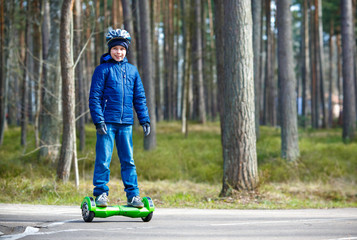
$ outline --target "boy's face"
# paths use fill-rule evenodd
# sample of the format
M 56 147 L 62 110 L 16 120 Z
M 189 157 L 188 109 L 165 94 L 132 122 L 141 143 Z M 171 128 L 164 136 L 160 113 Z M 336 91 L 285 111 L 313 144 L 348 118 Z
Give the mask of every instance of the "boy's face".
M 110 51 L 110 54 L 112 58 L 116 61 L 121 61 L 125 58 L 126 54 L 126 48 L 120 45 L 118 45 L 113 47 L 112 47 Z

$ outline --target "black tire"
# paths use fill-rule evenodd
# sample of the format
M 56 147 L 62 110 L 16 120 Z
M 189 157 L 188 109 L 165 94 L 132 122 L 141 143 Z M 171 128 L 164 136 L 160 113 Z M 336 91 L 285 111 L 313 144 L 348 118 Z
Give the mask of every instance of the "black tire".
M 84 204 L 83 202 L 82 209 L 82 216 L 84 221 L 87 222 L 92 222 L 93 219 L 95 214 L 94 213 L 93 211 L 89 211 L 89 208 L 87 202 L 85 202 Z
M 146 216 L 147 217 L 142 217 L 142 219 L 144 222 L 148 222 L 152 219 L 153 213 L 152 211 L 151 213 Z

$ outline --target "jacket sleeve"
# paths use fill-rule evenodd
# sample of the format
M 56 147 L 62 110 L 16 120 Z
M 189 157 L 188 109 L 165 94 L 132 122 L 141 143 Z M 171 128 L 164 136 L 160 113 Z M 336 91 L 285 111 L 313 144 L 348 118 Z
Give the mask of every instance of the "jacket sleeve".
M 102 106 L 103 100 L 104 89 L 105 81 L 105 75 L 103 67 L 99 66 L 98 66 L 93 73 L 91 85 L 89 96 L 89 106 L 92 119 L 94 124 L 96 124 L 104 121 L 103 104 Z
M 136 70 L 135 76 L 133 100 L 134 107 L 138 117 L 140 124 L 142 125 L 146 123 L 150 123 L 149 113 L 147 108 L 145 92 L 140 76 L 137 70 L 138 69 L 134 69 Z

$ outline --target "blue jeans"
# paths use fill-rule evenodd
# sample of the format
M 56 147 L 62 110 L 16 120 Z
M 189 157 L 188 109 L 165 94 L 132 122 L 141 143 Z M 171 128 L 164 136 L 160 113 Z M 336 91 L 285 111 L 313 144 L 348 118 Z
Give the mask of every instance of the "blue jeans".
M 124 190 L 128 199 L 129 199 L 135 196 L 139 196 L 139 191 L 137 181 L 137 177 L 136 168 L 133 157 L 132 129 L 132 125 L 111 124 L 107 123 L 107 134 L 103 135 L 97 134 L 96 151 L 96 156 L 94 172 L 93 183 L 94 186 L 93 195 L 98 196 L 105 192 L 108 194 L 110 188 L 107 186 L 110 176 L 110 169 L 109 169 L 115 141 L 121 166 L 121 175 L 124 186 Z

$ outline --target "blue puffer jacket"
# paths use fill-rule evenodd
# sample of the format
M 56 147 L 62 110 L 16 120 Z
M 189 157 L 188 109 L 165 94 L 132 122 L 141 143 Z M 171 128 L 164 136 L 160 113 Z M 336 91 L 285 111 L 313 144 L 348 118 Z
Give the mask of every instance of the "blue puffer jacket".
M 97 66 L 93 74 L 89 98 L 89 107 L 93 122 L 95 124 L 102 122 L 110 123 L 129 124 L 133 124 L 133 105 L 136 111 L 139 121 L 141 125 L 145 123 L 150 123 L 144 88 L 140 77 L 136 67 L 128 63 L 126 58 L 120 62 L 113 60 L 110 55 L 107 53 L 101 57 L 101 64 Z

